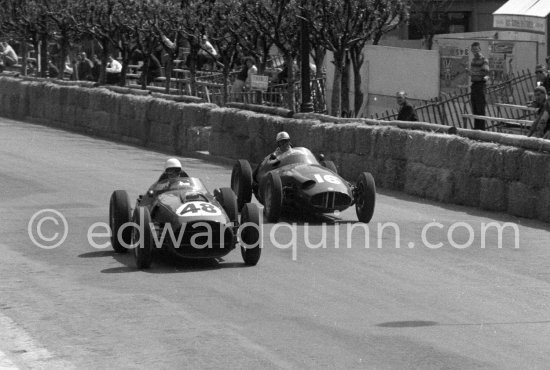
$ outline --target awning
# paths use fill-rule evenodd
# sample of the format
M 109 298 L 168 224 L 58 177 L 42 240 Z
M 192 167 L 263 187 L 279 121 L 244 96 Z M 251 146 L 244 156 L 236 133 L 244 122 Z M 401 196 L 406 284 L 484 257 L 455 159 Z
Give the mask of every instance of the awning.
M 547 29 L 547 22 L 546 18 L 550 13 L 550 0 L 509 0 L 502 6 L 493 13 L 493 25 L 495 28 L 504 29 L 519 30 L 540 33 L 546 33 Z

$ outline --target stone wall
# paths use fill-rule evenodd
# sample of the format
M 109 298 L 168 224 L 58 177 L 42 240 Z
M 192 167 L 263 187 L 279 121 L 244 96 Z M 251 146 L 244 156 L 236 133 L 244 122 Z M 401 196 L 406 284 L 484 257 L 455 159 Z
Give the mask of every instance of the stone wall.
M 550 222 L 550 164 L 549 143 L 540 139 L 510 137 L 502 135 L 461 130 L 455 134 L 437 133 L 399 128 L 406 127 L 403 123 L 381 123 L 376 121 L 331 119 L 330 117 L 294 115 L 301 118 L 285 118 L 231 108 L 220 108 L 214 104 L 183 103 L 146 95 L 141 96 L 98 88 L 63 85 L 46 82 L 0 77 L 0 116 L 36 121 L 53 126 L 180 154 L 207 148 L 212 155 L 258 162 L 273 150 L 276 133 L 282 130 L 288 131 L 294 144 L 307 147 L 317 154 L 323 153 L 329 159 L 333 160 L 344 178 L 355 180 L 362 171 L 373 173 L 378 187 L 402 191 L 406 193 L 442 202 L 465 205 Z

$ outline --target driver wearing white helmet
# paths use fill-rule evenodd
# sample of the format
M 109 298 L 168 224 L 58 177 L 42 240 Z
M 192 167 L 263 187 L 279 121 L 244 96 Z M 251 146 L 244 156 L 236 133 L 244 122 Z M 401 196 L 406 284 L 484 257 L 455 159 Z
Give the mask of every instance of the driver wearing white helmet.
M 284 131 L 277 133 L 276 139 L 277 147 L 277 148 L 273 154 L 275 157 L 281 154 L 286 152 L 291 149 L 290 137 L 288 133 Z
M 260 168 L 265 164 L 270 163 L 273 165 L 277 165 L 278 161 L 278 156 L 291 150 L 292 146 L 290 141 L 290 137 L 288 133 L 283 131 L 276 134 L 276 142 L 277 146 L 276 150 L 265 158 L 257 167 L 253 173 L 253 178 L 256 179 L 257 174 Z
M 187 173 L 186 172 L 182 170 L 182 166 L 179 160 L 175 158 L 169 158 L 165 163 L 165 169 L 164 173 L 160 176 L 159 181 L 160 181 L 177 178 L 178 177 L 188 177 Z

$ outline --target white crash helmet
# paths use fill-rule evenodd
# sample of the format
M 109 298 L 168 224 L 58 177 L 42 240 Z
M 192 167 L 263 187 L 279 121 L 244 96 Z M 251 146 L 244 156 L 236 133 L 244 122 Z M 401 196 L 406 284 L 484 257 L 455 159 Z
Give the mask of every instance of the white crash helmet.
M 171 158 L 167 160 L 165 164 L 165 170 L 169 168 L 177 168 L 181 169 L 182 167 L 182 166 L 179 160 L 175 158 Z
M 290 137 L 288 133 L 284 131 L 280 132 L 276 135 L 276 141 L 277 143 L 282 140 L 290 140 Z

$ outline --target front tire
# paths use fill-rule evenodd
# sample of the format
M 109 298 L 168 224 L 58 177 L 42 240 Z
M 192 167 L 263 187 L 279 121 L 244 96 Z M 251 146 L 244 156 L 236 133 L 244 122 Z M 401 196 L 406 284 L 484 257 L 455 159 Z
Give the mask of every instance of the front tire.
M 359 177 L 357 182 L 356 195 L 356 211 L 359 221 L 365 223 L 369 223 L 372 219 L 375 207 L 376 193 L 376 188 L 374 179 L 372 175 L 367 172 L 363 172 Z
M 241 232 L 241 254 L 245 264 L 249 266 L 253 266 L 257 264 L 261 255 L 262 243 L 262 235 L 260 227 L 262 227 L 260 208 L 256 204 L 248 203 L 243 207 L 241 214 L 241 225 L 248 223 L 253 225 L 246 225 Z
M 283 200 L 283 195 L 282 182 L 280 177 L 277 173 L 270 172 L 263 178 L 261 189 L 263 205 L 264 205 L 264 213 L 269 222 L 276 223 L 278 220 L 282 212 Z
M 247 160 L 239 160 L 234 166 L 232 171 L 231 180 L 231 188 L 235 193 L 237 197 L 237 202 L 238 210 L 241 211 L 245 204 L 250 202 L 252 197 L 252 183 L 253 183 L 251 166 Z
M 127 247 L 131 242 L 131 228 L 127 227 L 123 230 L 121 237 L 122 241 L 118 238 L 118 233 L 121 227 L 130 221 L 131 216 L 130 199 L 127 192 L 123 190 L 116 190 L 111 194 L 109 209 L 109 218 L 111 234 L 111 245 L 116 253 L 127 253 L 128 251 Z M 122 242 L 124 242 L 126 246 L 124 246 Z
M 134 213 L 134 222 L 138 225 L 138 230 L 134 226 L 132 234 L 132 244 L 134 247 L 134 254 L 136 266 L 139 269 L 148 269 L 152 263 L 154 241 L 153 240 L 153 231 L 150 226 L 151 220 L 149 210 L 145 207 L 137 207 Z M 140 235 L 140 231 L 143 231 L 143 235 Z
M 237 197 L 234 192 L 231 188 L 220 188 L 218 195 L 218 200 L 224 209 L 228 217 L 233 224 L 236 225 L 238 221 L 238 202 Z

